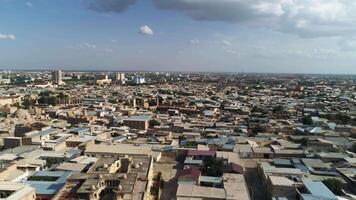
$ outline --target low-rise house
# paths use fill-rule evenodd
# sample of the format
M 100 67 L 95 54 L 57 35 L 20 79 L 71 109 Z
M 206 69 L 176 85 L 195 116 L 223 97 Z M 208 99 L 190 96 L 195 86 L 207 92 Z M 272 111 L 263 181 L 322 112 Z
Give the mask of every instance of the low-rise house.
M 198 184 L 200 175 L 201 175 L 201 171 L 198 168 L 194 167 L 189 167 L 182 170 L 181 170 L 177 173 L 178 183 L 179 184 L 190 184 L 194 185 Z
M 123 124 L 126 126 L 130 127 L 132 129 L 147 130 L 149 126 L 149 123 L 150 117 L 146 116 L 134 116 L 127 118 L 123 120 Z
M 338 200 L 338 197 L 334 194 L 321 182 L 314 182 L 309 179 L 302 179 L 304 187 L 302 189 L 298 189 L 298 195 L 301 200 L 319 199 L 332 200 Z
M 295 199 L 295 198 L 297 195 L 297 189 L 296 191 L 297 184 L 292 180 L 286 177 L 282 176 L 268 176 L 268 185 L 267 183 L 268 188 L 268 192 L 270 196 L 271 199 L 279 199 L 283 198 L 290 199 Z
M 53 198 L 57 193 L 65 184 L 68 177 L 70 176 L 71 172 L 59 171 L 39 171 L 29 177 L 25 182 L 27 184 L 34 188 L 35 188 L 36 196 L 37 199 L 45 200 L 49 200 Z
M 200 176 L 199 179 L 199 185 L 209 187 L 216 187 L 218 188 L 223 187 L 223 178 L 221 177 L 204 176 Z
M 147 193 L 150 187 L 149 182 L 152 178 L 152 166 L 150 157 L 136 156 L 121 156 L 123 157 L 112 158 L 104 157 L 100 158 L 90 167 L 86 173 L 74 173 L 69 177 L 65 186 L 56 196 L 54 200 L 65 199 L 85 199 L 98 200 L 103 198 L 118 199 L 146 199 Z
M 35 188 L 23 183 L 9 182 L 0 182 L 0 199 L 7 200 L 36 200 L 36 197 Z
M 98 157 L 102 156 L 104 157 L 119 156 L 130 155 L 143 156 L 147 156 L 151 155 L 151 147 L 144 145 L 138 145 L 140 146 L 129 144 L 109 144 L 111 145 L 103 144 L 88 144 L 86 147 L 85 152 L 84 152 L 86 156 L 93 157 Z
M 191 157 L 194 160 L 203 160 L 208 157 L 216 157 L 216 151 L 204 150 L 188 150 L 187 157 Z

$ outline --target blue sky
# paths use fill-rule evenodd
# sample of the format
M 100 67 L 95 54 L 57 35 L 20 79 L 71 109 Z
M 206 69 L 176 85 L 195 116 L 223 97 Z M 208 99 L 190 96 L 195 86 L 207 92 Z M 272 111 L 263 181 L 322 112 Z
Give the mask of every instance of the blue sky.
M 0 69 L 46 69 L 59 68 L 67 70 L 116 70 L 153 71 L 199 71 L 313 73 L 337 73 L 356 74 L 356 6 L 353 0 L 316 0 L 311 3 L 305 0 L 178 0 L 36 0 L 29 1 L 17 0 L 0 0 Z

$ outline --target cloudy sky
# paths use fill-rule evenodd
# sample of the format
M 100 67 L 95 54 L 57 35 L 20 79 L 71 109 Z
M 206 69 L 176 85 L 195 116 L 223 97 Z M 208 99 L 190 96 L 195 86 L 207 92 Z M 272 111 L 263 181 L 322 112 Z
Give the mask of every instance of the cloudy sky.
M 350 0 L 28 0 L 0 0 L 0 69 L 47 69 L 56 68 L 82 70 L 182 71 L 264 72 L 301 73 L 333 73 L 356 74 L 356 0 Z

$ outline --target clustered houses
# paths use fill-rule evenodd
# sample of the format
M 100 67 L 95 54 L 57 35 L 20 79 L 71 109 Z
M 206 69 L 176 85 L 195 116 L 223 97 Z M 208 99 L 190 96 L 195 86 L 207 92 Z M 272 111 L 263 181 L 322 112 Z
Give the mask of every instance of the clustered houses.
M 53 199 L 57 200 L 66 199 L 197 199 L 229 199 L 233 200 L 268 199 L 308 200 L 313 199 L 356 199 L 356 82 L 354 76 L 228 74 L 190 73 L 142 73 L 116 74 L 92 72 L 65 72 L 60 85 L 51 84 L 51 74 L 47 72 L 19 72 L 16 76 L 27 80 L 25 84 L 14 81 L 12 85 L 0 86 L 0 198 L 11 199 Z M 144 82 L 136 82 L 137 77 L 144 78 Z

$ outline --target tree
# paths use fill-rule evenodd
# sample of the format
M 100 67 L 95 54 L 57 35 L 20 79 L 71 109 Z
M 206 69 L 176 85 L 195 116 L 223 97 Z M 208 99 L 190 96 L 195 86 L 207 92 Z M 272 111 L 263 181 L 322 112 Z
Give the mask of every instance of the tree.
M 54 96 L 41 96 L 40 98 L 39 96 L 38 103 L 40 104 L 44 104 L 51 105 L 55 106 L 57 102 L 57 98 Z
M 20 104 L 21 103 L 17 102 L 12 105 L 18 108 L 20 108 Z
M 351 121 L 351 117 L 345 114 L 342 114 L 340 113 L 336 115 L 336 119 L 341 122 L 341 124 L 345 125 L 346 124 L 350 123 Z
M 265 111 L 263 109 L 257 106 L 255 106 L 251 109 L 251 113 L 260 112 L 258 113 L 262 113 Z
M 302 119 L 302 123 L 305 125 L 312 125 L 313 123 L 311 116 L 304 116 Z
M 49 91 L 43 91 L 39 93 L 39 96 L 50 96 L 51 92 Z
M 157 120 L 153 119 L 149 121 L 149 127 L 152 128 L 155 126 L 159 126 L 162 124 Z
M 304 137 L 303 137 L 300 142 L 303 146 L 307 146 L 308 142 L 308 138 Z
M 7 117 L 7 113 L 3 112 L 0 112 L 0 117 Z
M 260 126 L 256 126 L 258 127 L 254 127 L 252 130 L 252 133 L 255 135 L 259 134 L 257 133 L 262 133 L 266 131 L 266 129 Z
M 22 104 L 23 104 L 24 108 L 27 109 L 30 107 L 31 103 L 29 99 L 30 98 L 25 98 Z
M 334 178 L 330 178 L 323 181 L 323 182 L 333 193 L 337 195 L 341 195 L 343 194 L 342 187 L 342 182 L 339 180 Z
M 224 165 L 223 160 L 211 157 L 206 157 L 208 158 L 204 159 L 203 169 L 203 173 L 208 176 L 210 176 L 219 177 L 223 175 L 223 173 Z
M 351 152 L 356 153 L 356 143 L 353 143 L 353 144 L 350 149 Z
M 183 140 L 184 140 L 188 139 L 183 135 L 180 135 L 178 139 L 179 139 L 179 143 Z
M 278 105 L 273 108 L 273 113 L 282 113 L 284 111 L 284 107 L 282 105 Z
M 61 99 L 65 99 L 69 98 L 69 95 L 65 94 L 62 92 L 58 94 L 57 98 Z
M 234 128 L 234 133 L 241 133 L 242 132 L 241 128 Z
M 350 137 L 354 139 L 356 139 L 356 131 L 355 133 L 351 133 Z

